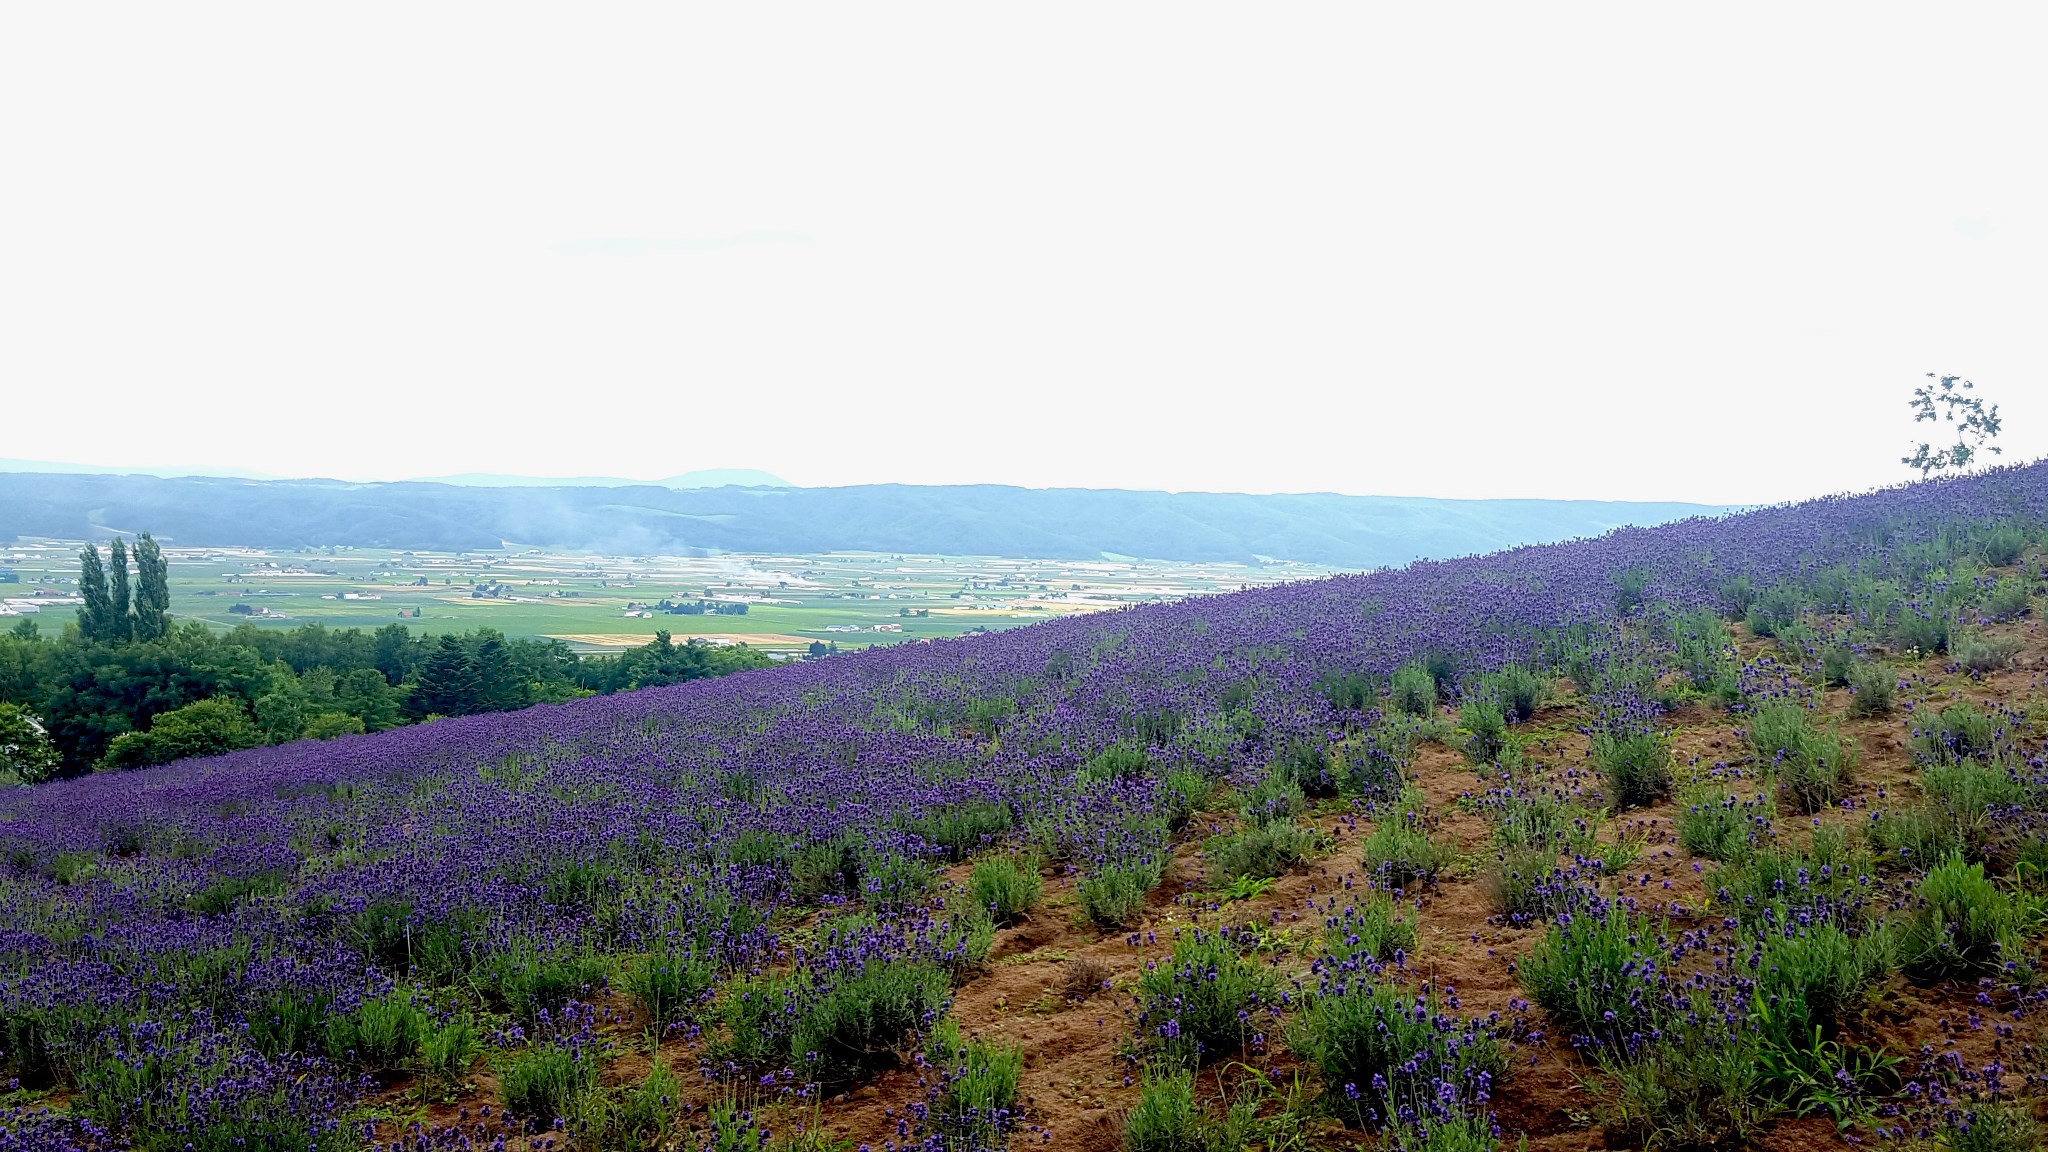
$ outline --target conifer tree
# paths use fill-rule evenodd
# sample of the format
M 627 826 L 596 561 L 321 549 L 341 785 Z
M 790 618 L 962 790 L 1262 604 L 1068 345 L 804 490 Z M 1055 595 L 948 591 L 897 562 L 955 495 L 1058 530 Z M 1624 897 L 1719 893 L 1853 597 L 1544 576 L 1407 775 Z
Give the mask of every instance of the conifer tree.
M 480 680 L 477 667 L 459 639 L 452 634 L 444 634 L 421 666 L 418 681 L 408 702 L 410 711 L 420 717 L 431 715 L 456 716 L 472 714 L 478 710 Z
M 513 710 L 525 704 L 525 687 L 518 679 L 517 671 L 512 665 L 502 640 L 497 635 L 486 635 L 478 646 L 473 660 L 478 677 L 478 694 L 476 710 L 485 712 Z

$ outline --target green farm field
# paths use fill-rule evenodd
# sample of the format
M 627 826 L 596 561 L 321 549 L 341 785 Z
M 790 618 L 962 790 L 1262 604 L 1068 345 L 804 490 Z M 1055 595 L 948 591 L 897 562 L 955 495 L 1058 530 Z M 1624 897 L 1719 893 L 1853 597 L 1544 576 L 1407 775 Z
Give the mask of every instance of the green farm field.
M 1303 564 L 1199 564 L 1121 559 L 1054 561 L 864 553 L 692 557 L 600 556 L 529 549 L 463 553 L 397 552 L 339 547 L 307 550 L 195 549 L 166 545 L 174 616 L 220 626 L 372 628 L 396 622 L 429 634 L 489 627 L 513 637 L 553 637 L 584 653 L 612 651 L 646 642 L 658 631 L 792 651 L 820 641 L 848 649 L 997 630 L 1061 616 L 1312 577 L 1329 570 Z M 0 566 L 13 570 L 20 583 L 0 585 L 0 597 L 54 600 L 68 596 L 77 574 L 79 541 L 23 540 L 0 550 Z M 724 605 L 729 613 L 674 614 L 657 607 L 662 601 Z M 72 607 L 49 603 L 35 618 L 52 630 L 73 619 Z

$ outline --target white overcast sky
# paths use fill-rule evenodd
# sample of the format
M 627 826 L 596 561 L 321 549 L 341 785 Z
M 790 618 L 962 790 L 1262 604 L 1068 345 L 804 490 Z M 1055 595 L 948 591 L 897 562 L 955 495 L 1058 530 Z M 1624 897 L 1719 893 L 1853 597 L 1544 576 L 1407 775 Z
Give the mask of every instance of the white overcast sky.
M 368 479 L 473 471 L 652 478 L 709 466 L 763 467 L 800 484 L 997 482 L 1039 486 L 1766 501 L 1894 482 L 1912 428 L 1903 402 L 1923 371 L 1963 372 L 2005 409 L 2008 459 L 2048 455 L 2048 67 L 2048 13 L 2020 6 L 1087 4 L 560 5 L 10 4 L 0 19 L 0 456 L 130 466 L 197 465 Z

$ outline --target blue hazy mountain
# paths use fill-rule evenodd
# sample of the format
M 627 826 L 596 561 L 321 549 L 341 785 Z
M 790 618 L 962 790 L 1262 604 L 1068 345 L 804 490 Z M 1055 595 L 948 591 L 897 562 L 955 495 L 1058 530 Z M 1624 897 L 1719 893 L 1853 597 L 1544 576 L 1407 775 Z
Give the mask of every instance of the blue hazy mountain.
M 1010 487 L 879 485 L 821 488 L 754 485 L 687 488 L 661 484 L 510 486 L 37 473 L 0 473 L 0 540 L 29 536 L 75 539 L 148 530 L 168 544 L 194 546 L 302 547 L 332 545 L 444 551 L 491 549 L 513 545 L 624 554 L 873 551 L 1070 559 L 1115 555 L 1189 561 L 1289 560 L 1349 568 L 1368 568 L 1599 534 L 1625 525 L 1651 525 L 1730 509 L 1685 503 L 1534 500 L 1459 500 L 1319 494 L 1268 495 Z

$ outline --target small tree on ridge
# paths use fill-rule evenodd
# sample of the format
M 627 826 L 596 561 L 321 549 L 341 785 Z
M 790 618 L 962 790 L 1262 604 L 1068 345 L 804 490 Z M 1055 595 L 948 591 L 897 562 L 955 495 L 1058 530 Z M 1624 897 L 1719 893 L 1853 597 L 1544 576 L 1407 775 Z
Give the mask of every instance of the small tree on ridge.
M 1982 398 L 1971 394 L 1975 383 L 1956 375 L 1941 375 L 1929 372 L 1925 375 L 1936 383 L 1917 386 L 1909 403 L 1915 422 L 1949 423 L 1955 425 L 1956 441 L 1952 445 L 1938 446 L 1928 442 L 1920 443 L 1913 454 L 1902 458 L 1902 463 L 1920 470 L 1924 478 L 1945 470 L 1964 471 L 1984 450 L 1993 455 L 2002 455 L 2002 449 L 1991 443 L 2001 431 L 2002 424 L 1997 405 L 1987 406 Z

